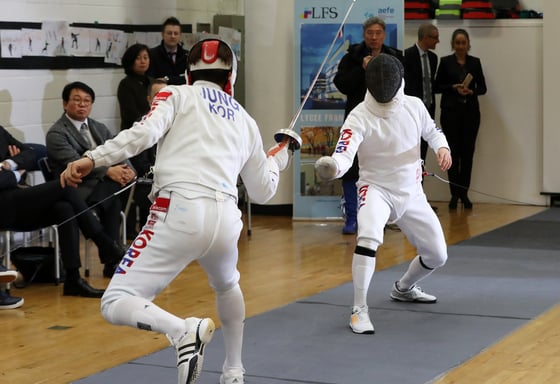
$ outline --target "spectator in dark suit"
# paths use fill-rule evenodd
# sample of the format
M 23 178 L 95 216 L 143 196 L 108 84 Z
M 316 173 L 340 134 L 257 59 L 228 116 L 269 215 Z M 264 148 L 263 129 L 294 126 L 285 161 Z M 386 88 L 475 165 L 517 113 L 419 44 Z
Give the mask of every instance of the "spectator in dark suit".
M 101 297 L 104 291 L 99 289 L 92 288 L 87 282 L 80 277 L 79 270 L 81 266 L 79 250 L 79 228 L 86 238 L 91 238 L 99 248 L 99 253 L 107 258 L 109 263 L 117 264 L 124 254 L 124 249 L 105 234 L 101 225 L 78 194 L 77 190 L 73 188 L 62 188 L 57 180 L 51 181 L 31 187 L 21 188 L 18 184 L 22 176 L 28 171 L 37 169 L 37 151 L 29 145 L 21 143 L 0 126 L 0 158 L 1 162 L 0 175 L 0 229 L 22 231 L 27 231 L 62 223 L 80 213 L 85 212 L 73 219 L 59 226 L 59 239 L 62 262 L 66 273 L 64 287 L 64 295 L 92 297 Z
M 347 52 L 340 61 L 337 72 L 333 81 L 338 90 L 347 96 L 345 108 L 345 118 L 356 105 L 363 101 L 366 93 L 365 76 L 365 69 L 370 60 L 381 53 L 385 53 L 397 57 L 401 62 L 403 58 L 402 51 L 384 44 L 386 25 L 383 19 L 376 17 L 371 17 L 363 23 L 363 42 L 356 44 L 350 45 Z M 357 156 L 352 166 L 342 178 L 343 194 L 344 198 L 345 224 L 342 230 L 343 234 L 355 234 L 357 230 L 357 190 L 356 185 L 359 169 Z
M 450 55 L 441 58 L 436 77 L 437 88 L 442 94 L 440 106 L 441 110 L 440 123 L 449 143 L 453 160 L 453 164 L 448 171 L 451 199 L 449 203 L 449 209 L 456 209 L 459 198 L 466 209 L 472 209 L 472 203 L 467 195 L 470 185 L 475 145 L 481 119 L 478 96 L 486 93 L 487 89 L 480 59 L 468 54 L 471 46 L 469 35 L 465 29 L 457 29 L 452 33 L 451 46 L 454 52 Z
M 422 99 L 432 118 L 435 118 L 435 77 L 437 68 L 438 58 L 436 54 L 432 51 L 439 42 L 439 32 L 437 26 L 429 24 L 422 24 L 418 29 L 418 39 L 415 44 L 404 51 L 404 61 L 403 59 L 405 86 L 404 91 L 407 95 L 415 96 Z M 422 139 L 421 144 L 421 157 L 425 162 L 428 146 L 426 141 Z
M 150 56 L 150 66 L 148 70 L 147 75 L 153 78 L 160 78 L 166 80 L 168 84 L 177 85 L 186 83 L 185 73 L 187 65 L 187 57 L 188 51 L 183 48 L 181 44 L 181 24 L 177 18 L 173 17 L 168 17 L 162 25 L 162 40 L 159 46 L 151 48 L 149 52 Z
M 83 156 L 87 150 L 92 149 L 114 136 L 104 124 L 89 117 L 95 98 L 95 92 L 87 85 L 80 82 L 73 82 L 64 87 L 62 94 L 64 113 L 47 132 L 46 141 L 48 160 L 54 175 L 57 179 L 68 163 L 78 159 Z M 96 207 L 96 211 L 106 234 L 115 241 L 119 240 L 121 203 L 119 199 L 112 197 L 123 187 L 135 179 L 136 174 L 131 164 L 127 162 L 107 167 L 100 167 L 85 178 L 78 189 L 78 193 L 89 206 L 99 203 Z M 111 264 L 107 255 L 100 255 L 102 260 L 106 260 L 103 273 L 105 277 L 111 277 L 117 264 Z

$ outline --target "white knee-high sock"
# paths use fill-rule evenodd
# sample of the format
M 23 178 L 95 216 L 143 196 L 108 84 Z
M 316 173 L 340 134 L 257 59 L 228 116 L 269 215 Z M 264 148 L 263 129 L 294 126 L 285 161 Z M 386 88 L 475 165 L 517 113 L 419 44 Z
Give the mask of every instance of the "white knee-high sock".
M 352 263 L 352 274 L 354 293 L 354 306 L 367 306 L 367 295 L 370 283 L 372 279 L 375 270 L 376 258 L 357 254 L 354 253 Z
M 399 289 L 403 290 L 407 290 L 420 281 L 431 274 L 433 271 L 433 269 L 429 269 L 423 266 L 420 261 L 420 256 L 417 255 L 410 263 L 408 269 L 398 282 Z
M 103 317 L 109 322 L 116 325 L 126 325 L 137 328 L 166 334 L 175 341 L 186 332 L 185 320 L 174 315 L 164 310 L 148 300 L 140 297 L 131 296 L 127 296 L 106 304 L 102 308 Z
M 238 284 L 226 292 L 216 292 L 217 309 L 221 324 L 225 347 L 225 360 L 223 366 L 224 371 L 234 368 L 238 368 L 243 369 L 242 358 L 242 348 L 245 313 L 245 305 L 242 291 L 239 284 Z

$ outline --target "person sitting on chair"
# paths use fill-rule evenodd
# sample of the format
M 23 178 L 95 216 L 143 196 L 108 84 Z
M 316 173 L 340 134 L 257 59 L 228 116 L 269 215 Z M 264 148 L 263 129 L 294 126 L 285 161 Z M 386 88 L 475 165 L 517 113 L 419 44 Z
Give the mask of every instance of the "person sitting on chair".
M 25 188 L 18 187 L 18 183 L 27 170 L 37 169 L 37 153 L 33 148 L 18 141 L 4 128 L 0 126 L 0 213 L 0 230 L 29 231 L 59 224 L 59 239 L 62 262 L 66 273 L 63 293 L 70 296 L 101 297 L 104 291 L 92 287 L 80 276 L 79 269 L 81 265 L 79 250 L 79 228 L 86 238 L 91 238 L 98 247 L 100 256 L 107 257 L 102 262 L 117 265 L 126 250 L 104 233 L 102 226 L 90 210 L 75 188 L 63 188 L 57 180 Z
M 67 164 L 80 158 L 86 151 L 94 148 L 98 145 L 102 144 L 113 136 L 109 130 L 104 124 L 89 117 L 95 98 L 95 94 L 92 88 L 81 82 L 72 82 L 63 88 L 62 95 L 64 112 L 48 131 L 46 137 L 47 155 L 49 164 L 53 172 L 54 177 L 58 179 L 61 172 L 65 169 Z M 97 204 L 96 211 L 106 234 L 114 240 L 118 240 L 120 236 L 120 213 L 123 208 L 120 199 L 111 197 L 136 178 L 136 173 L 129 161 L 107 167 L 99 168 L 85 179 L 78 189 L 78 193 L 89 206 Z M 103 271 L 104 277 L 111 277 L 117 265 L 106 262 Z M 108 260 L 107 255 L 100 255 L 103 259 Z

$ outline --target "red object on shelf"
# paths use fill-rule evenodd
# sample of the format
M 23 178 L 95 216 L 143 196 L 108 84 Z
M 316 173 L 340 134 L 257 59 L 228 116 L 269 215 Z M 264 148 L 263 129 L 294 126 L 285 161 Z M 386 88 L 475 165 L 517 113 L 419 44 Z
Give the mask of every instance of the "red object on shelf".
M 430 14 L 431 13 L 427 12 L 408 10 L 405 9 L 405 13 L 404 16 L 405 20 L 420 19 L 430 19 Z
M 463 1 L 461 7 L 463 9 L 492 9 L 492 3 L 489 1 Z
M 408 2 L 407 0 L 404 5 L 405 9 L 428 9 L 430 8 L 430 4 L 426 2 L 412 1 Z
M 496 17 L 494 13 L 495 12 L 489 11 L 491 12 L 479 10 L 463 10 L 462 17 L 464 19 L 495 19 Z

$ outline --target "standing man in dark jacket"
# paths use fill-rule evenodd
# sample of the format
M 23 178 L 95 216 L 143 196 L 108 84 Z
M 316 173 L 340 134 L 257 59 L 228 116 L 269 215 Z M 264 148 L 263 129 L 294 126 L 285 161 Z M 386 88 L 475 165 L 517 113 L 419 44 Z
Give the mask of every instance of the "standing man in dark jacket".
M 177 18 L 173 17 L 169 17 L 163 24 L 162 29 L 162 39 L 161 44 L 150 49 L 149 53 L 150 57 L 150 66 L 146 75 L 153 78 L 158 78 L 166 80 L 169 85 L 180 85 L 186 83 L 185 73 L 187 65 L 187 57 L 188 51 L 181 46 L 181 24 Z
M 432 51 L 436 46 L 439 41 L 439 33 L 438 29 L 435 25 L 427 23 L 421 25 L 418 29 L 418 39 L 415 44 L 404 51 L 404 61 L 403 59 L 405 87 L 404 90 L 405 94 L 418 97 L 422 100 L 432 118 L 435 118 L 435 77 L 437 68 L 438 56 Z M 421 157 L 425 162 L 428 146 L 426 141 L 422 139 L 421 144 Z
M 345 118 L 356 105 L 363 101 L 366 93 L 365 74 L 365 69 L 370 60 L 381 53 L 389 54 L 403 60 L 402 51 L 384 44 L 386 28 L 384 20 L 378 17 L 371 17 L 363 23 L 363 41 L 358 44 L 354 44 L 350 46 L 347 53 L 341 60 L 338 67 L 338 71 L 334 78 L 334 83 L 338 90 L 347 96 L 347 100 L 345 108 Z M 344 208 L 346 219 L 342 232 L 346 234 L 355 234 L 357 227 L 357 184 L 359 167 L 356 157 L 352 166 L 342 178 L 344 201 Z

